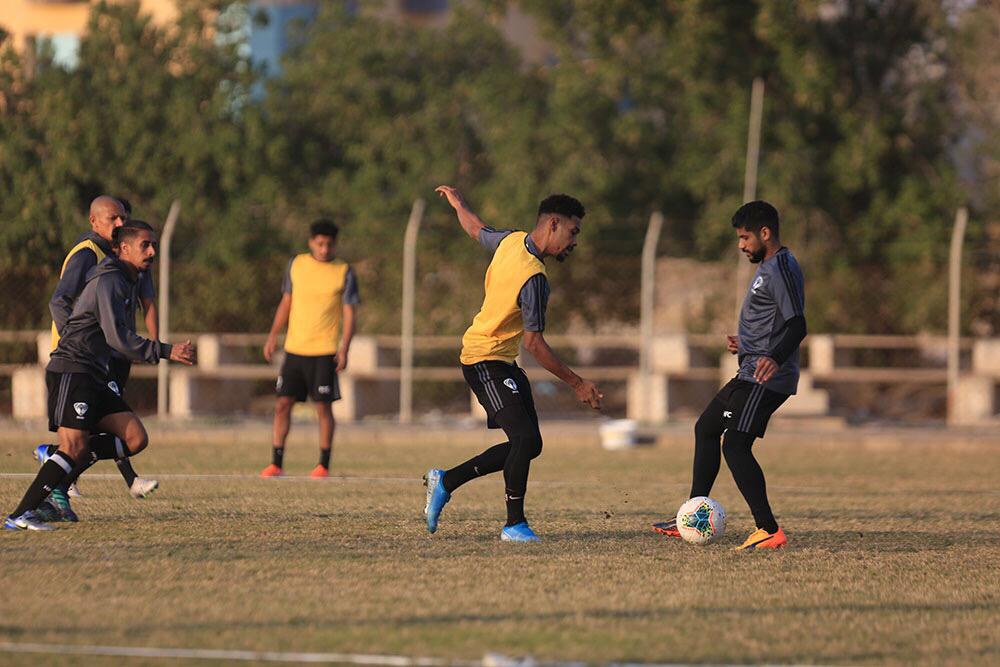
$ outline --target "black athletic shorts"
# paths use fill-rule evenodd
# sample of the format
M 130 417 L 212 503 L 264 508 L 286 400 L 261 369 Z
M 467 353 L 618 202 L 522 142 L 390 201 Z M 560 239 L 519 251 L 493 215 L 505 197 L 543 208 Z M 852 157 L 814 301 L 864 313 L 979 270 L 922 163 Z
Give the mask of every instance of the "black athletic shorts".
M 512 405 L 523 405 L 532 419 L 537 423 L 537 418 L 529 381 L 524 371 L 515 364 L 489 360 L 470 365 L 462 365 L 463 374 L 468 384 L 487 413 L 488 428 L 495 429 L 500 427 L 495 420 L 496 413 L 505 407 Z
M 304 356 L 287 353 L 276 384 L 276 392 L 278 396 L 291 397 L 296 401 L 305 401 L 307 397 L 316 402 L 333 402 L 341 398 L 339 388 L 336 355 Z
M 124 357 L 112 356 L 109 362 L 109 387 L 119 395 L 123 397 L 125 388 L 130 376 L 132 362 Z M 115 383 L 113 387 L 111 383 Z
M 746 433 L 758 438 L 763 437 L 771 415 L 787 400 L 788 395 L 772 391 L 759 384 L 734 378 L 721 389 L 702 414 L 702 419 L 707 419 L 718 424 L 720 432 L 729 429 Z
M 107 415 L 132 411 L 119 394 L 110 387 L 111 382 L 104 383 L 85 373 L 61 373 L 46 371 L 46 380 L 48 395 L 49 430 L 55 432 L 60 427 L 64 427 L 92 432 L 96 430 L 96 425 Z

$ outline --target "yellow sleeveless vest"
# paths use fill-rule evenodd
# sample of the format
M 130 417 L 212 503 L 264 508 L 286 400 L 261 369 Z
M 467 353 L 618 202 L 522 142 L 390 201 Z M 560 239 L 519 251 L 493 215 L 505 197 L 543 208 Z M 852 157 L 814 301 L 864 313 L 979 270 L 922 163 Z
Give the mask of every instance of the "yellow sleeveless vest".
M 544 264 L 525 248 L 526 232 L 513 232 L 501 241 L 487 270 L 485 278 L 485 297 L 482 307 L 463 337 L 463 346 L 460 358 L 462 364 L 468 365 L 487 360 L 496 360 L 512 363 L 518 354 L 524 331 L 523 317 L 517 302 L 522 287 L 534 275 L 546 273 Z
M 336 259 L 326 263 L 315 260 L 310 254 L 304 253 L 295 257 L 290 268 L 292 288 L 288 329 L 284 347 L 286 352 L 306 356 L 316 356 L 336 354 L 340 340 L 342 319 L 342 295 L 348 268 L 348 263 Z
M 74 254 L 83 249 L 91 249 L 96 255 L 98 264 L 107 256 L 98 244 L 88 238 L 73 247 L 69 252 L 63 262 L 60 272 L 61 279 L 68 263 Z M 56 351 L 60 337 L 54 321 L 51 326 L 51 336 L 52 340 L 51 347 L 51 351 Z

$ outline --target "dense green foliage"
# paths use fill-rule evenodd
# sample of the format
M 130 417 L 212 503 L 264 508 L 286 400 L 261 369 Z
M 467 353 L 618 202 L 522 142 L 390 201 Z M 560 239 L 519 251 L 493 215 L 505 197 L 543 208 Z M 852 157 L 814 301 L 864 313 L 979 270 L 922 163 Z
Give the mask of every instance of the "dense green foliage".
M 265 330 L 285 262 L 304 242 L 304 228 L 318 214 L 343 221 L 342 254 L 358 266 L 365 302 L 364 331 L 397 331 L 402 233 L 414 198 L 429 200 L 421 239 L 418 333 L 459 332 L 478 298 L 485 259 L 459 230 L 449 210 L 431 192 L 437 183 L 457 183 L 486 221 L 500 227 L 528 227 L 537 200 L 551 191 L 571 192 L 589 209 L 584 240 L 572 261 L 551 270 L 558 278 L 552 324 L 634 322 L 638 301 L 638 254 L 648 213 L 661 209 L 670 221 L 661 252 L 735 263 L 729 216 L 741 201 L 750 83 L 758 75 L 767 83 L 759 192 L 783 211 L 784 238 L 805 265 L 812 331 L 939 332 L 944 326 L 948 240 L 955 208 L 969 199 L 975 205 L 971 227 L 965 323 L 978 333 L 997 333 L 996 284 L 980 277 L 996 273 L 995 183 L 981 177 L 996 169 L 998 141 L 988 120 L 974 114 L 989 80 L 975 64 L 997 50 L 989 5 L 948 11 L 935 0 L 752 1 L 523 0 L 518 6 L 534 18 L 553 57 L 542 65 L 526 62 L 497 29 L 508 3 L 498 0 L 462 3 L 446 28 L 424 28 L 378 18 L 373 11 L 347 15 L 329 3 L 284 64 L 284 74 L 251 95 L 256 77 L 241 47 L 247 12 L 239 3 L 220 13 L 188 2 L 177 26 L 155 26 L 131 4 L 96 4 L 75 70 L 59 68 L 42 51 L 33 67 L 8 48 L 0 64 L 0 279 L 22 287 L 0 300 L 0 327 L 34 327 L 46 322 L 45 304 L 65 248 L 86 225 L 85 208 L 92 196 L 109 191 L 132 199 L 138 215 L 158 224 L 175 196 L 184 204 L 175 247 L 174 327 L 190 330 Z

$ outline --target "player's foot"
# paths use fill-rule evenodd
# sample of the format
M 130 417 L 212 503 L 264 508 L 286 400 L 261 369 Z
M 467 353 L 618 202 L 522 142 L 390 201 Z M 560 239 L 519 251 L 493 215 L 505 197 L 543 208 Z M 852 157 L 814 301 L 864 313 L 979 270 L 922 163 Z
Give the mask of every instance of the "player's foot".
M 502 541 L 519 542 L 540 542 L 539 537 L 533 532 L 528 523 L 526 521 L 510 526 L 505 526 L 502 530 L 500 537 Z
M 72 497 L 79 498 L 83 497 L 82 491 L 79 488 L 77 483 L 74 482 L 68 486 L 67 496 Z
M 33 458 L 42 466 L 48 458 L 56 451 L 58 450 L 58 446 L 53 444 L 40 444 L 33 449 L 32 454 Z
M 38 520 L 48 523 L 62 521 L 62 515 L 58 508 L 48 500 L 45 500 L 33 511 Z
M 312 471 L 309 476 L 314 479 L 323 479 L 329 477 L 329 473 L 328 469 L 320 464 L 318 464 Z
M 779 549 L 784 547 L 787 543 L 787 539 L 785 534 L 780 527 L 777 532 L 772 534 L 761 528 L 751 534 L 741 546 L 737 547 L 737 550 Z
M 140 477 L 136 477 L 130 487 L 130 493 L 134 499 L 141 499 L 145 498 L 151 494 L 158 488 L 159 484 L 157 480 Z
M 66 492 L 61 488 L 56 488 L 50 494 L 47 501 L 60 512 L 60 521 L 74 522 L 78 522 L 79 520 L 77 515 L 72 508 Z
M 430 469 L 423 478 L 424 484 L 427 488 L 425 510 L 427 529 L 432 534 L 436 532 L 441 511 L 450 500 L 450 494 L 445 491 L 443 484 L 444 471 L 440 469 Z
M 666 521 L 654 523 L 652 527 L 654 531 L 663 535 L 674 538 L 680 538 L 681 536 L 677 526 L 676 518 L 672 518 Z
M 54 527 L 40 520 L 34 512 L 30 511 L 26 511 L 17 517 L 7 516 L 4 522 L 4 528 L 8 530 L 20 530 L 49 531 L 54 530 Z
M 265 478 L 269 478 L 282 477 L 284 474 L 282 468 L 277 466 L 273 464 L 271 464 L 261 471 L 260 477 Z

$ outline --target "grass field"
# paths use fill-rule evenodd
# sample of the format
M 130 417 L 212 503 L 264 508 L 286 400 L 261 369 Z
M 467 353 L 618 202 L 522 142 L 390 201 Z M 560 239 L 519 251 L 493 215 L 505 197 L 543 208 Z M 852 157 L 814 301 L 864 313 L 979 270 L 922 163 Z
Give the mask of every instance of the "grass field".
M 111 465 L 101 463 L 81 484 L 87 497 L 74 503 L 83 521 L 51 534 L 0 532 L 0 642 L 20 642 L 383 654 L 477 660 L 489 651 L 541 660 L 897 664 L 996 664 L 1000 659 L 1000 442 L 982 439 L 939 446 L 932 438 L 877 447 L 844 434 L 776 433 L 756 449 L 769 478 L 772 503 L 791 541 L 788 550 L 774 553 L 737 553 L 732 550 L 752 528 L 748 512 L 724 466 L 714 493 L 730 513 L 723 542 L 702 549 L 661 538 L 647 527 L 676 508 L 687 492 L 691 451 L 686 432 L 662 438 L 658 446 L 611 454 L 598 449 L 592 430 L 548 424 L 545 453 L 533 464 L 527 514 L 545 542 L 538 545 L 504 545 L 497 540 L 503 517 L 501 480 L 477 480 L 455 494 L 434 537 L 424 531 L 422 474 L 429 465 L 453 465 L 492 441 L 483 430 L 407 439 L 346 431 L 334 458 L 340 478 L 322 482 L 252 478 L 267 461 L 267 440 L 228 436 L 202 440 L 161 438 L 135 461 L 141 473 L 162 476 L 162 491 L 147 501 L 132 501 Z M 21 495 L 34 468 L 25 445 L 0 444 L 0 503 L 8 512 Z M 286 455 L 286 471 L 304 476 L 315 462 L 315 447 L 302 427 Z M 1 664 L 79 664 L 82 658 L 0 653 Z M 86 658 L 86 664 L 139 664 L 138 660 Z M 216 474 L 217 478 L 180 478 L 171 475 Z

